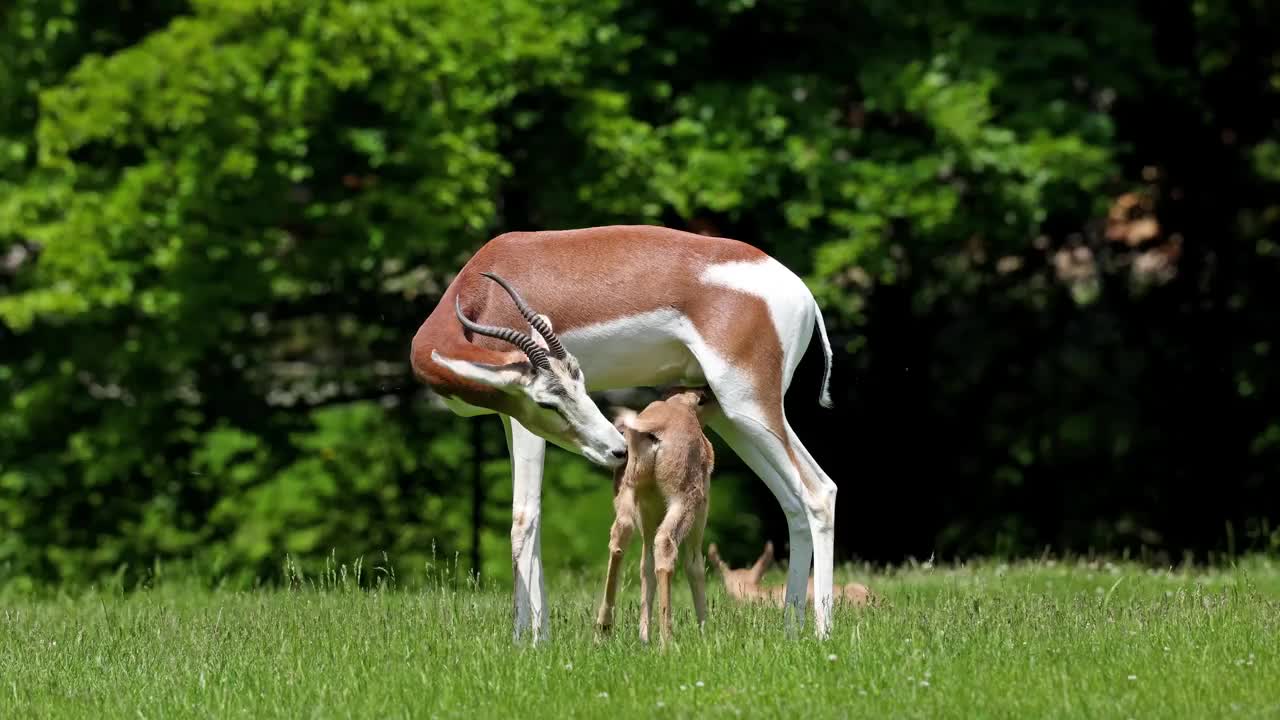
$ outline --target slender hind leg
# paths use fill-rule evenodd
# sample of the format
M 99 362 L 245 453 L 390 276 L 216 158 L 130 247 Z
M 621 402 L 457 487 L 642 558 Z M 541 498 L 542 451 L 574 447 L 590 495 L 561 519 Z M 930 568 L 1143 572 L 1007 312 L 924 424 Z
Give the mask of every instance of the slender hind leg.
M 702 544 L 708 508 L 704 502 L 696 512 L 685 545 L 684 564 L 685 572 L 690 588 L 695 610 L 695 614 L 700 631 L 705 625 L 707 612 L 706 607 L 705 580 L 705 565 L 702 550 Z
M 642 515 L 641 525 L 642 538 L 641 559 L 641 609 L 639 625 L 639 633 L 642 643 L 648 643 L 650 635 L 649 631 L 652 615 L 652 607 L 657 586 L 657 580 L 654 565 L 654 545 L 656 528 L 654 523 L 646 522 Z
M 834 606 L 833 584 L 834 564 L 834 524 L 837 487 L 832 479 L 824 472 L 788 425 L 787 432 L 791 439 L 791 445 L 798 453 L 802 462 L 807 464 L 811 477 L 816 478 L 814 483 L 815 489 L 808 493 L 810 511 L 808 517 L 813 536 L 814 594 L 815 621 L 821 635 L 823 626 L 829 632 Z
M 678 548 L 688 534 L 695 520 L 691 510 L 677 501 L 668 507 L 664 517 L 656 532 L 654 546 L 654 555 L 658 586 L 661 641 L 664 646 L 671 639 L 672 633 L 671 581 L 678 555 Z
M 502 415 L 513 466 L 513 498 L 511 540 L 514 581 L 514 640 L 519 641 L 524 629 L 532 627 L 532 642 L 548 639 L 549 631 L 540 544 L 541 489 L 546 441 L 526 429 L 515 419 Z
M 616 518 L 611 528 L 609 548 L 610 552 L 606 580 L 604 597 L 597 616 L 597 630 L 602 634 L 606 634 L 612 629 L 617 586 L 624 553 L 634 531 L 637 518 L 634 506 L 633 493 L 624 487 L 615 501 Z
M 729 446 L 768 486 L 780 504 L 788 523 L 791 559 L 789 565 L 783 606 L 785 625 L 789 632 L 796 632 L 804 627 L 811 533 L 800 497 L 760 450 L 752 436 L 722 414 L 708 415 L 708 424 Z
M 740 407 L 721 401 L 722 411 L 708 415 L 708 424 L 764 481 L 778 499 L 787 518 L 791 543 L 785 604 L 788 629 L 803 628 L 810 562 L 814 560 L 815 631 L 820 638 L 829 636 L 831 622 L 835 485 L 816 464 L 785 421 L 778 435 L 772 432 L 757 408 L 747 405 Z

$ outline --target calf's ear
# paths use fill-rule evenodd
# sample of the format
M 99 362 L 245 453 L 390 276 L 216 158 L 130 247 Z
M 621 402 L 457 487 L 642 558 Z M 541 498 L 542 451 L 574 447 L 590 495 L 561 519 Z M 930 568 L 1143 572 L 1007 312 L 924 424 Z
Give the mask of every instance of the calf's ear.
M 624 407 L 616 407 L 611 410 L 615 415 L 613 423 L 617 430 L 624 433 L 628 429 L 633 428 L 637 414 L 635 411 Z

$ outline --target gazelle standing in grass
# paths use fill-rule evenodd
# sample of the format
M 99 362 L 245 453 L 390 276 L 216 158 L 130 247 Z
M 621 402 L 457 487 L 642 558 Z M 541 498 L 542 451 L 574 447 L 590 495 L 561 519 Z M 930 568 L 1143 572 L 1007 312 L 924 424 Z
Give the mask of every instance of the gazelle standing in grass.
M 649 226 L 610 226 L 573 230 L 504 234 L 483 245 L 462 269 L 413 338 L 410 359 L 415 374 L 462 416 L 499 413 L 506 427 L 513 468 L 512 547 L 516 638 L 532 624 L 535 640 L 546 636 L 548 619 L 540 550 L 541 484 L 547 440 L 612 469 L 625 461 L 625 441 L 588 395 L 588 391 L 678 385 L 711 388 L 717 409 L 705 421 L 766 484 L 780 503 L 788 522 L 791 562 L 786 591 L 788 628 L 804 625 L 805 587 L 812 559 L 815 582 L 815 626 L 819 638 L 830 632 L 836 485 L 812 457 L 788 424 L 782 399 L 817 326 L 826 363 L 819 403 L 828 406 L 831 350 L 817 303 L 801 278 L 757 248 L 738 241 Z
M 604 595 L 597 617 L 597 629 L 606 634 L 612 627 L 617 586 L 622 560 L 633 533 L 638 530 L 642 538 L 640 639 L 648 643 L 655 582 L 659 606 L 660 635 L 663 646 L 672 638 L 671 580 L 680 546 L 688 541 L 684 559 L 685 574 L 691 589 L 699 629 L 706 620 L 705 573 L 701 545 L 708 510 L 710 477 L 714 464 L 714 449 L 702 430 L 701 409 L 709 398 L 700 390 L 679 390 L 664 400 L 654 401 L 637 415 L 627 410 L 615 422 L 627 437 L 628 463 L 614 472 L 615 519 L 610 531 L 609 558 Z

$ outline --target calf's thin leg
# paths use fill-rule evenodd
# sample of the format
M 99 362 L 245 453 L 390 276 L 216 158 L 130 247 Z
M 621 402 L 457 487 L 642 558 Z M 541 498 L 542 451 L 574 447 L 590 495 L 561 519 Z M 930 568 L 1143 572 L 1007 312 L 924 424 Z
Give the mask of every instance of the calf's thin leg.
M 705 528 L 707 512 L 707 504 L 703 503 L 695 514 L 686 545 L 688 550 L 684 556 L 685 573 L 689 584 L 694 605 L 696 618 L 700 629 L 704 626 L 706 621 L 705 566 L 702 551 L 702 540 Z
M 693 523 L 693 516 L 681 503 L 677 502 L 669 506 L 666 515 L 656 533 L 654 545 L 654 555 L 658 585 L 661 639 L 664 646 L 671 637 L 672 618 L 670 592 L 671 579 L 677 558 L 679 545 L 687 534 Z
M 644 643 L 648 643 L 650 635 L 651 612 L 657 583 L 655 572 L 655 560 L 654 556 L 655 530 L 652 523 L 647 523 L 642 515 L 641 522 L 641 530 L 643 539 L 641 561 L 641 610 L 639 626 L 640 639 Z
M 609 548 L 610 552 L 606 580 L 604 597 L 597 616 L 597 630 L 606 634 L 612 629 L 617 586 L 624 554 L 635 527 L 636 514 L 633 495 L 629 490 L 623 490 L 615 500 L 616 516 L 611 528 Z

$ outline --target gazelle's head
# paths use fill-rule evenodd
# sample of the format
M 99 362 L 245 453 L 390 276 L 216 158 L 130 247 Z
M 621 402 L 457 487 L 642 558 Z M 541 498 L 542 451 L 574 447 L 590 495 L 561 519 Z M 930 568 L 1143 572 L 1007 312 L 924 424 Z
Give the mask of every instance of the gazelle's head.
M 740 569 L 732 569 L 721 557 L 715 542 L 710 545 L 707 552 L 707 556 L 713 568 L 719 571 L 726 589 L 730 596 L 740 598 L 749 597 L 758 592 L 763 576 L 773 562 L 774 550 L 771 542 L 767 542 L 761 555 L 750 568 Z
M 534 312 L 510 284 L 497 274 L 481 273 L 500 285 L 510 296 L 531 327 L 531 333 L 527 334 L 513 329 L 483 325 L 470 320 L 462 311 L 460 298 L 455 297 L 455 313 L 462 326 L 471 332 L 509 342 L 524 352 L 525 360 L 499 365 L 494 365 L 444 357 L 433 351 L 432 359 L 461 377 L 503 392 L 508 396 L 505 410 L 522 425 L 537 435 L 563 447 L 574 448 L 593 463 L 612 468 L 625 463 L 627 448 L 624 438 L 588 395 L 583 374 L 577 359 L 564 348 L 547 318 Z

